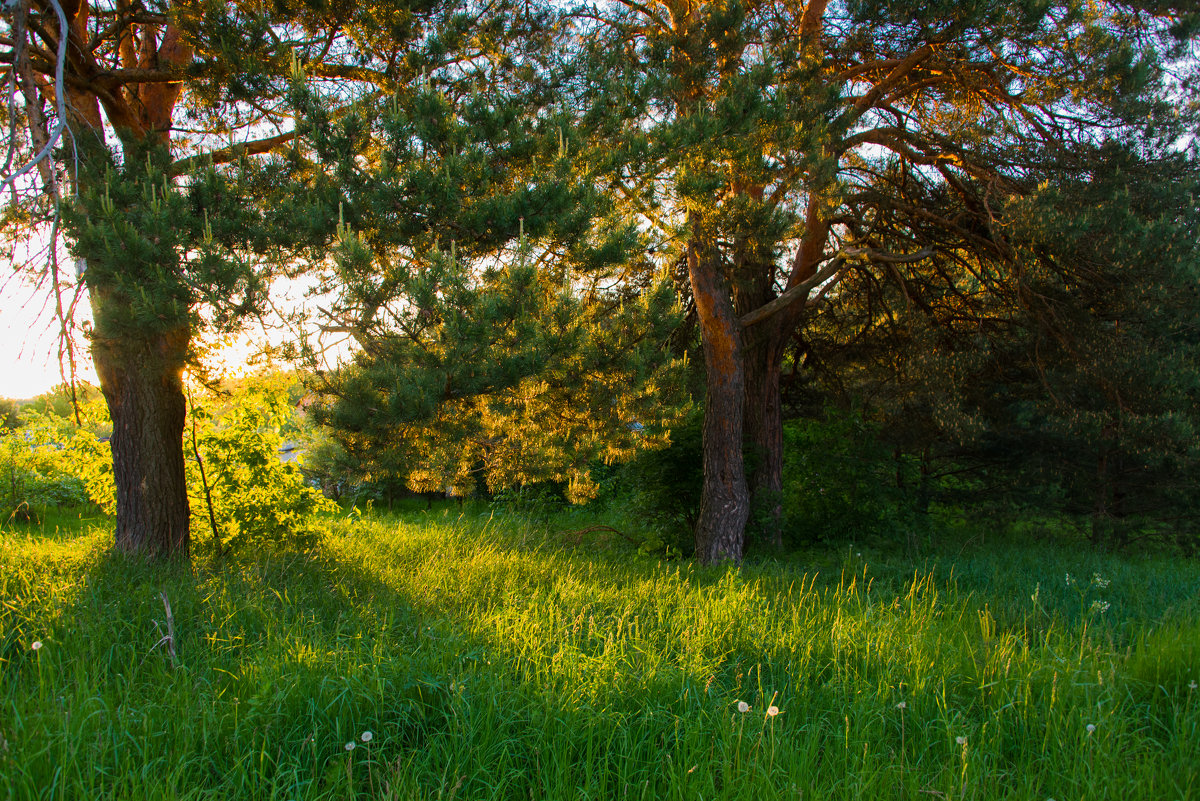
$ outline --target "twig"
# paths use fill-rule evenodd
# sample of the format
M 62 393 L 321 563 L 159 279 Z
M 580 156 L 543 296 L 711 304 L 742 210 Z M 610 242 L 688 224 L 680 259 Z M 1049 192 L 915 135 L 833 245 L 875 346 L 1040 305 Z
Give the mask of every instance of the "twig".
M 144 662 L 146 657 L 161 645 L 166 645 L 168 654 L 174 667 L 178 665 L 175 649 L 175 638 L 173 616 L 167 595 L 165 591 L 160 591 L 160 597 L 163 602 L 166 614 L 167 633 L 161 637 L 142 660 Z M 158 622 L 154 621 L 157 628 Z
M 215 514 L 210 486 L 207 480 L 204 464 L 198 448 L 198 442 L 195 409 L 191 391 L 189 386 L 187 396 L 191 426 L 191 446 L 199 471 L 208 513 L 210 525 L 217 550 L 218 556 L 224 556 L 225 552 Z
M 37 166 L 43 159 L 52 158 L 51 151 L 61 137 L 66 124 L 66 104 L 63 86 L 64 82 L 64 72 L 67 59 L 67 44 L 70 34 L 70 29 L 63 8 L 58 0 L 49 0 L 59 20 L 59 37 L 55 67 L 55 90 L 56 108 L 58 117 L 54 128 L 37 154 L 27 163 L 15 172 L 4 176 L 0 181 L 0 193 L 9 185 L 14 186 L 17 179 Z M 17 66 L 14 62 L 14 81 Z
M 605 525 L 596 525 L 575 531 L 561 531 L 556 535 L 565 539 L 574 537 L 576 545 L 580 541 L 585 534 L 597 531 L 606 531 L 614 533 L 618 535 L 634 545 L 639 545 L 642 543 L 621 531 L 613 527 Z

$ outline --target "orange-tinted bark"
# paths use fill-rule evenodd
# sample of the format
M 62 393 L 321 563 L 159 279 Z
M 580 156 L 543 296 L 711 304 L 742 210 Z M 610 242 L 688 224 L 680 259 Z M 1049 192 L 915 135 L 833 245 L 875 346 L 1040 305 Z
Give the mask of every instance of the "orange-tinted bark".
M 695 531 L 696 557 L 704 564 L 741 560 L 745 527 L 749 514 L 749 495 L 744 473 L 743 444 L 744 373 L 739 327 L 719 262 L 701 237 L 695 236 L 688 249 L 688 270 L 699 320 L 706 366 L 706 401 L 703 434 L 704 481 L 700 509 Z

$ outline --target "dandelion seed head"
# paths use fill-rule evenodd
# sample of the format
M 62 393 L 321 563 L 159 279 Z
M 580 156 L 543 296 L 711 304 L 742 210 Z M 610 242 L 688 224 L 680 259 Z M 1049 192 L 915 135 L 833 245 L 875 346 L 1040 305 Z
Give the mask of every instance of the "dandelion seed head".
M 356 746 L 355 742 L 349 741 L 345 744 L 344 749 L 348 752 L 354 750 Z
M 373 738 L 373 733 L 369 730 L 363 732 L 360 738 L 362 742 L 366 743 L 370 742 Z
M 1089 736 L 1094 733 L 1096 729 L 1096 725 L 1089 723 L 1086 727 L 1086 731 Z
M 907 705 L 905 701 L 902 701 L 896 704 L 896 708 L 902 710 L 906 709 Z
M 779 707 L 772 705 L 768 707 L 766 714 L 770 717 L 774 717 L 780 713 Z
M 737 701 L 737 708 L 740 713 L 745 713 L 750 710 L 750 706 L 746 702 L 742 701 Z
M 1189 689 L 1193 690 L 1197 689 L 1198 685 L 1196 681 L 1197 680 L 1193 680 L 1189 682 L 1188 687 Z
M 36 651 L 40 650 L 43 646 L 42 641 L 34 641 L 31 645 L 31 650 Z
M 956 743 L 961 746 L 965 746 L 967 743 L 967 737 L 960 735 L 955 738 Z

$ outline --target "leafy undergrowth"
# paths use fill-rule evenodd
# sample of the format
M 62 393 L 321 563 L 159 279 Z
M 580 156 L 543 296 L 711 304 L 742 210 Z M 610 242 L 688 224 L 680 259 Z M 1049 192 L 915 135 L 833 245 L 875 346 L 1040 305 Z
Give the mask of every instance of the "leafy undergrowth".
M 106 523 L 81 521 L 71 530 L 0 532 L 0 798 L 488 799 L 1056 798 L 1175 799 L 1200 795 L 1200 564 L 1181 560 L 1125 560 L 1045 547 L 993 546 L 918 563 L 861 552 L 815 553 L 798 562 L 710 570 L 636 555 L 631 547 L 588 548 L 606 529 L 553 536 L 563 525 L 476 514 L 469 509 L 334 521 L 316 553 L 199 564 L 192 570 L 147 566 L 109 553 Z

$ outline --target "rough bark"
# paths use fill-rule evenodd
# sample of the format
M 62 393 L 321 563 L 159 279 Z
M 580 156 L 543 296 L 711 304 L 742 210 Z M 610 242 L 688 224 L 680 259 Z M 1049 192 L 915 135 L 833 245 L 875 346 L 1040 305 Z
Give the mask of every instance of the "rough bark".
M 781 399 L 781 378 L 783 350 L 780 339 L 773 339 L 747 352 L 745 359 L 745 405 L 744 410 L 745 442 L 752 459 L 748 479 L 751 506 L 756 516 L 756 522 L 766 544 L 777 549 L 782 548 L 783 507 L 782 500 L 783 441 Z
M 750 508 L 753 515 L 752 527 L 768 546 L 778 549 L 782 548 L 782 478 L 783 448 L 780 380 L 787 333 L 780 329 L 776 318 L 748 328 L 742 327 L 744 378 L 744 449 L 748 456 L 747 477 L 750 496 Z M 748 242 L 739 242 L 735 247 L 734 260 L 740 280 L 733 292 L 734 309 L 739 319 L 769 303 L 776 296 L 773 290 L 774 264 Z M 761 190 L 754 186 L 748 193 L 757 200 L 761 200 Z
M 186 407 L 181 378 L 189 337 L 186 327 L 170 334 L 152 336 L 145 340 L 123 339 L 116 341 L 93 340 L 92 353 L 113 423 L 111 443 L 117 498 L 116 548 L 123 551 L 158 557 L 189 557 L 190 547 L 189 510 L 182 449 Z
M 714 564 L 726 561 L 741 561 L 745 528 L 750 509 L 743 457 L 744 366 L 739 327 L 718 260 L 701 244 L 693 241 L 688 250 L 689 276 L 696 304 L 706 366 L 706 401 L 703 434 L 704 477 L 700 509 L 695 531 L 696 558 L 703 564 Z
M 748 258 L 743 259 L 739 274 L 747 276 L 735 293 L 738 317 L 743 325 L 745 378 L 745 444 L 753 454 L 753 467 L 749 476 L 751 506 L 757 515 L 763 540 L 773 548 L 782 548 L 783 509 L 782 502 L 783 446 L 781 384 L 782 363 L 792 334 L 800 324 L 806 300 L 813 288 L 807 284 L 824 280 L 821 269 L 829 224 L 823 219 L 819 199 L 812 197 L 806 211 L 806 233 L 795 257 L 783 295 L 777 297 L 774 288 L 774 265 L 769 262 L 756 263 L 753 251 L 747 247 Z M 775 307 L 790 291 L 797 292 L 786 304 Z

